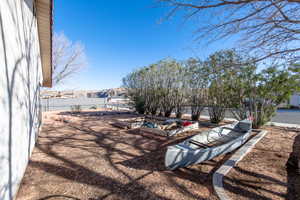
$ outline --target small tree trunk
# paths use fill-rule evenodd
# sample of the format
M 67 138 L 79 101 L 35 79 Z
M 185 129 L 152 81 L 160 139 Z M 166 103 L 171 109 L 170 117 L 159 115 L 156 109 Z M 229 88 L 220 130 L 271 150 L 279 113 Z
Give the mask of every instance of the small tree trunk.
M 170 117 L 172 112 L 173 111 L 166 111 L 165 113 L 165 117 Z
M 138 110 L 139 115 L 140 114 L 144 114 L 145 113 L 144 110 Z
M 200 114 L 192 114 L 191 118 L 193 122 L 194 121 L 198 121 L 200 117 Z
M 197 105 L 193 105 L 195 106 L 191 106 L 191 119 L 194 121 L 199 121 L 200 115 L 204 108 L 203 106 Z
M 176 109 L 176 118 L 180 118 L 178 119 L 182 118 L 183 112 L 182 114 L 183 108 L 181 106 L 177 106 Z
M 225 114 L 225 109 L 221 107 L 213 106 L 208 109 L 209 111 L 210 121 L 213 123 L 219 124 L 224 118 Z
M 182 112 L 177 112 L 176 114 L 176 118 L 180 118 L 178 119 L 182 118 Z
M 151 110 L 151 114 L 154 115 L 156 115 L 157 111 L 157 108 L 152 108 Z

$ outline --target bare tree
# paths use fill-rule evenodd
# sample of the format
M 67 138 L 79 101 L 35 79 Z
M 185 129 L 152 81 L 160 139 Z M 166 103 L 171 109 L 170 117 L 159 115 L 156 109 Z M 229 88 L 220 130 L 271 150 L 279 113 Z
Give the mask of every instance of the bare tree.
M 283 59 L 294 62 L 300 58 L 300 0 L 196 0 L 160 0 L 172 8 L 169 17 L 181 9 L 185 14 L 186 20 L 193 18 L 199 20 L 197 30 L 197 38 L 199 42 L 204 38 L 206 42 L 212 42 L 221 39 L 227 38 L 231 36 L 239 36 L 238 47 L 257 57 L 257 61 L 261 61 L 268 58 Z
M 67 79 L 78 72 L 84 67 L 86 66 L 86 59 L 83 45 L 78 42 L 74 43 L 67 38 L 64 33 L 60 32 L 62 33 L 54 33 L 53 40 L 53 57 L 52 55 L 53 63 L 53 84 L 54 86 L 59 84 L 63 82 Z

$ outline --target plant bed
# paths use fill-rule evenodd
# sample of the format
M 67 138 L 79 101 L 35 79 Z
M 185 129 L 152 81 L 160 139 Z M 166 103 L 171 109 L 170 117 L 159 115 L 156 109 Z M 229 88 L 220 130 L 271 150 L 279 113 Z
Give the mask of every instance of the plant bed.
M 144 121 L 144 118 L 142 117 L 136 117 L 132 118 L 124 119 L 119 119 L 112 123 L 111 124 L 116 127 L 124 129 L 132 129 L 141 127 Z
M 165 136 L 170 137 L 183 133 L 187 131 L 195 130 L 199 128 L 198 122 L 194 122 L 187 120 L 182 120 L 171 118 L 163 118 L 163 120 L 156 118 L 146 118 L 144 123 L 140 128 L 142 131 L 151 132 Z M 149 126 L 147 126 L 148 124 L 149 122 Z
M 174 118 L 170 118 L 153 116 L 145 116 L 143 117 L 142 117 L 123 119 L 118 120 L 111 125 L 124 129 L 133 129 L 138 128 L 142 131 L 146 132 L 150 132 L 161 135 L 170 137 L 187 131 L 198 129 L 199 125 L 198 126 L 198 122 L 194 122 L 187 120 L 182 120 Z

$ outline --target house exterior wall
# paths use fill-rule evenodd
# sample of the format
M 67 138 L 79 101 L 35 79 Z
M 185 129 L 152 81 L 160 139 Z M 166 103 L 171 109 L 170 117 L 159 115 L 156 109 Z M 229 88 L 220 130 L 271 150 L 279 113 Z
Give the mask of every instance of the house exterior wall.
M 288 99 L 290 100 L 284 101 L 286 102 L 280 104 L 278 107 L 281 108 L 285 108 L 285 107 L 290 105 L 291 106 L 299 107 L 300 109 L 300 93 L 295 93 Z
M 300 106 L 300 94 L 293 94 L 290 99 L 290 105 L 295 106 Z
M 0 200 L 6 200 L 13 199 L 24 174 L 29 159 L 36 140 L 40 125 L 40 99 L 39 101 L 40 86 L 42 82 L 42 74 L 38 33 L 37 26 L 37 21 L 35 15 L 34 0 L 1 0 L 0 3 L 0 135 Z

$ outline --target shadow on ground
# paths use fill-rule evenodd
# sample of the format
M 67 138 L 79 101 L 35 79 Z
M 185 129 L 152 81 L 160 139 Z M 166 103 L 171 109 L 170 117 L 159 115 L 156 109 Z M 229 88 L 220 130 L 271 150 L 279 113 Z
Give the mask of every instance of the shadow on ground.
M 300 155 L 299 153 L 300 143 L 299 130 L 276 127 L 265 127 L 269 132 L 254 148 L 236 167 L 234 167 L 224 179 L 224 186 L 227 193 L 232 199 L 260 199 L 264 200 L 279 199 L 287 199 L 292 200 L 299 199 L 300 184 L 299 179 L 299 173 L 297 176 L 295 168 L 286 167 L 286 162 L 291 155 Z M 289 148 L 293 145 L 293 149 Z M 290 153 L 292 149 L 293 153 Z
M 293 145 L 293 150 L 288 160 L 287 165 L 288 182 L 289 188 L 287 194 L 287 198 L 290 199 L 300 199 L 300 133 L 297 133 L 299 134 L 295 137 Z
M 38 199 L 42 200 L 51 199 L 87 199 L 91 200 L 102 199 L 196 199 L 217 199 L 212 189 L 212 175 L 230 155 L 222 156 L 202 164 L 173 171 L 166 170 L 164 166 L 164 157 L 167 146 L 181 141 L 196 133 L 194 131 L 174 138 L 170 138 L 134 130 L 124 130 L 113 127 L 109 123 L 119 117 L 126 118 L 132 117 L 132 115 L 85 115 L 87 114 L 73 116 L 68 120 L 59 120 L 57 116 L 62 117 L 71 116 L 62 114 L 56 115 L 54 120 L 49 117 L 40 135 L 34 152 L 18 195 L 18 199 Z M 201 130 L 206 130 L 209 128 L 204 126 Z

